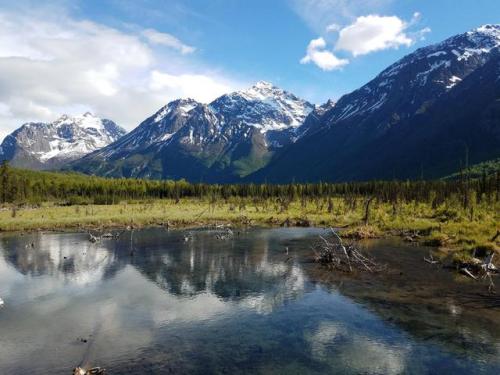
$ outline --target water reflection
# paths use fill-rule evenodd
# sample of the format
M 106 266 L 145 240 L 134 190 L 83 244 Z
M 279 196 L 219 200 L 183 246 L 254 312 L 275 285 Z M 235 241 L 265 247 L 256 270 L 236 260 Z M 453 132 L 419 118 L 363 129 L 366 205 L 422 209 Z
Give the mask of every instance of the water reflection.
M 320 230 L 302 229 L 254 230 L 237 234 L 233 240 L 220 241 L 209 231 L 195 232 L 191 241 L 184 242 L 182 232 L 150 229 L 136 232 L 123 232 L 118 240 L 104 240 L 96 244 L 89 243 L 85 234 L 55 234 L 5 235 L 0 237 L 0 294 L 6 304 L 0 312 L 0 373 L 25 374 L 65 373 L 80 362 L 104 366 L 112 373 L 274 373 L 384 373 L 425 372 L 440 365 L 458 372 L 477 371 L 487 373 L 500 369 L 495 357 L 499 350 L 498 336 L 487 335 L 480 339 L 476 330 L 469 332 L 469 341 L 489 350 L 461 353 L 451 336 L 428 342 L 423 338 L 428 329 L 404 324 L 410 315 L 415 322 L 421 310 L 409 308 L 405 313 L 400 305 L 381 308 L 381 296 L 342 290 L 342 295 L 331 282 L 326 286 L 310 279 L 311 265 L 304 262 L 312 238 L 316 238 Z M 444 306 L 447 313 L 437 312 L 432 317 L 448 334 L 470 329 L 465 323 L 449 329 L 450 322 L 464 314 L 461 307 L 449 300 Z M 478 323 L 482 333 L 488 329 Z
M 335 322 L 322 322 L 309 338 L 312 355 L 319 360 L 329 362 L 333 368 L 340 363 L 341 367 L 350 369 L 353 373 L 367 373 L 371 372 L 385 374 L 398 374 L 403 373 L 406 367 L 407 357 L 410 352 L 410 346 L 402 346 L 392 347 L 382 342 L 367 336 L 354 333 L 342 324 Z M 341 352 L 338 357 L 331 356 L 333 351 Z

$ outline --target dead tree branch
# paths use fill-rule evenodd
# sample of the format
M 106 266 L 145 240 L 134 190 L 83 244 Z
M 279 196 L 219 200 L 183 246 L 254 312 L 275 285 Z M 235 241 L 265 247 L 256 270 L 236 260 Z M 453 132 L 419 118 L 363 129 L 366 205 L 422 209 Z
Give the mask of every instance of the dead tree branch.
M 315 261 L 341 271 L 348 272 L 352 272 L 356 270 L 375 272 L 382 270 L 384 268 L 367 256 L 362 254 L 353 243 L 344 245 L 344 244 L 340 236 L 336 233 L 334 229 L 331 229 L 331 236 L 327 238 L 320 236 L 321 242 L 316 245 L 315 250 Z

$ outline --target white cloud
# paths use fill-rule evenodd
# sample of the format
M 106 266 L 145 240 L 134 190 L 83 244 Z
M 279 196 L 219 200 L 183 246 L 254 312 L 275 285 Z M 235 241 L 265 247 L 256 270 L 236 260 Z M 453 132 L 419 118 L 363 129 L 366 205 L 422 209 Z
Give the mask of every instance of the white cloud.
M 323 70 L 328 71 L 339 69 L 348 64 L 350 60 L 339 58 L 332 53 L 326 49 L 326 41 L 320 37 L 320 38 L 311 40 L 308 46 L 306 55 L 300 61 L 301 64 L 313 63 Z
M 323 32 L 329 33 L 334 32 L 338 32 L 338 38 L 335 44 L 335 50 L 339 50 L 349 52 L 355 57 L 371 53 L 377 51 L 404 46 L 408 47 L 417 41 L 424 39 L 425 34 L 432 31 L 427 27 L 417 31 L 410 31 L 409 29 L 418 22 L 421 16 L 420 12 L 415 12 L 411 20 L 408 23 L 396 16 L 382 16 L 374 14 L 358 17 L 348 26 L 342 27 L 335 23 L 329 24 Z M 326 50 L 326 42 L 323 37 L 311 40 L 307 48 L 307 53 L 300 63 L 306 63 L 313 62 L 324 70 L 329 70 L 338 69 L 348 64 L 350 60 L 337 58 L 331 51 Z
M 100 116 L 111 119 L 130 130 L 149 115 L 171 100 L 187 95 L 203 101 L 210 101 L 223 92 L 231 91 L 242 86 L 194 60 L 186 60 L 191 47 L 154 30 L 123 31 L 93 22 L 76 20 L 66 15 L 45 13 L 16 13 L 0 11 L 0 135 L 1 139 L 26 121 L 54 121 L 61 113 L 78 114 L 74 111 L 90 110 Z M 159 44 L 170 48 L 154 48 Z
M 232 90 L 231 85 L 212 78 L 210 76 L 194 74 L 184 74 L 174 75 L 154 70 L 151 73 L 149 87 L 152 91 L 156 92 L 169 91 L 178 93 L 179 97 L 187 97 L 195 99 L 202 102 L 207 102 Z
M 143 31 L 143 34 L 150 43 L 159 45 L 163 45 L 177 50 L 183 54 L 188 54 L 192 53 L 196 50 L 194 47 L 187 45 L 183 43 L 177 38 L 170 34 L 159 32 L 153 29 L 147 29 Z
M 337 24 L 333 23 L 334 24 L 331 24 L 326 27 L 326 31 L 329 32 L 338 32 L 341 28 L 341 26 Z
M 349 51 L 355 56 L 367 54 L 376 51 L 392 48 L 397 48 L 400 46 L 409 46 L 414 42 L 405 31 L 409 25 L 396 16 L 367 15 L 358 17 L 355 22 L 339 31 L 339 38 L 336 44 L 336 49 Z
M 394 0 L 290 0 L 292 8 L 301 19 L 314 31 L 319 34 L 323 33 L 327 27 L 333 23 L 340 24 L 345 24 L 352 21 L 357 16 L 361 14 L 378 13 L 386 12 Z

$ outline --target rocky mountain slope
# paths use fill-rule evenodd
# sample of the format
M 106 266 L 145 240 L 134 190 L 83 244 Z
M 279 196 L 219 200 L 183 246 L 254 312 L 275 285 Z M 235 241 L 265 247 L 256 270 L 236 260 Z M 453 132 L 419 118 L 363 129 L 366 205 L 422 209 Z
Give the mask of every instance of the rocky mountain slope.
M 85 113 L 84 115 L 72 117 L 64 115 L 52 123 L 26 123 L 5 138 L 0 147 L 0 160 L 8 160 L 14 166 L 33 169 L 49 169 L 58 168 L 89 153 L 108 145 L 123 136 L 126 132 L 112 121 L 96 117 L 90 113 Z
M 195 181 L 235 181 L 265 166 L 277 149 L 285 147 L 300 137 L 299 128 L 309 114 L 316 109 L 313 105 L 297 97 L 266 82 L 259 82 L 249 89 L 224 95 L 207 105 L 188 99 L 180 99 L 169 103 L 143 122 L 129 134 L 118 141 L 71 164 L 74 170 L 108 176 L 114 176 L 160 178 L 185 178 Z
M 393 64 L 371 81 L 356 91 L 342 97 L 334 107 L 315 120 L 316 132 L 311 132 L 275 156 L 269 165 L 249 177 L 252 181 L 335 181 L 398 178 L 435 178 L 454 172 L 464 163 L 466 152 L 470 162 L 479 162 L 500 156 L 500 25 L 486 25 L 469 32 L 455 36 L 437 44 L 422 48 Z

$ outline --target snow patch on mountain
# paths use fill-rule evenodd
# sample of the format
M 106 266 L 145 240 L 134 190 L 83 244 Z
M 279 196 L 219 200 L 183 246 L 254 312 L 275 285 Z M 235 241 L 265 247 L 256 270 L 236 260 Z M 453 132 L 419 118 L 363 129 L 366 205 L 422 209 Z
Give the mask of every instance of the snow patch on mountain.
M 452 88 L 461 81 L 462 81 L 462 79 L 456 76 L 451 76 L 453 77 L 450 77 L 448 85 L 446 87 L 447 89 L 451 89 Z

